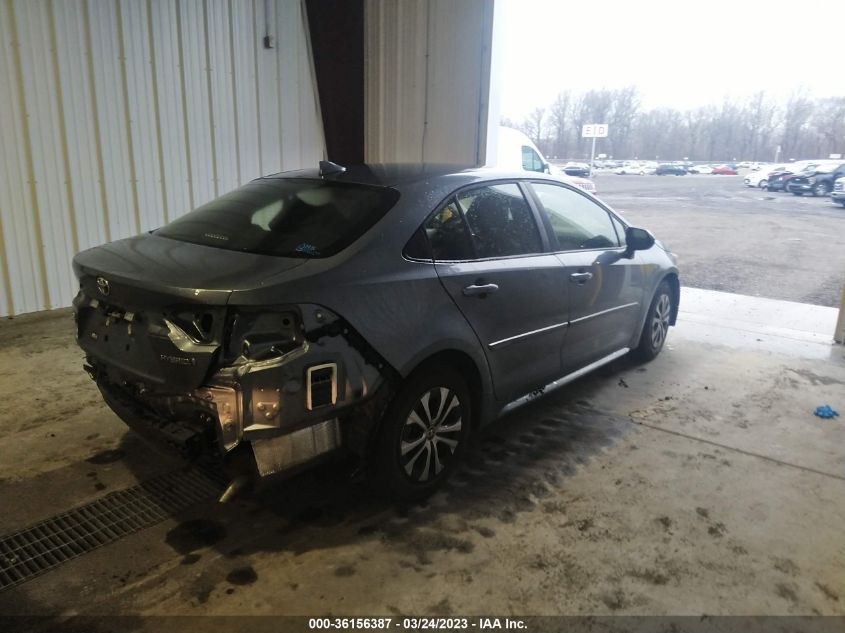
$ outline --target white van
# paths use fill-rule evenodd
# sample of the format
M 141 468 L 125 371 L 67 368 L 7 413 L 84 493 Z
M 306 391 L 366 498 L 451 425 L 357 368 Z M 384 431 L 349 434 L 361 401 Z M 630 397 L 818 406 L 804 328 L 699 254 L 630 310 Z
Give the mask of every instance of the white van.
M 540 151 L 527 135 L 515 129 L 499 125 L 498 129 L 496 161 L 491 167 L 513 170 L 524 170 L 552 174 L 595 195 L 596 187 L 592 180 L 566 175 L 563 171 L 552 165 L 545 159 Z

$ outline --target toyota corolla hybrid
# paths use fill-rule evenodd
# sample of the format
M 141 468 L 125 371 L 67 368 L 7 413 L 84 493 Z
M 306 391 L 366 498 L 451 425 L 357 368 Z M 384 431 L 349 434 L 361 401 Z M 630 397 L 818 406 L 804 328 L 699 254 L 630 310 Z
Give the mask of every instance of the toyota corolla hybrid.
M 379 485 L 398 498 L 427 495 L 449 476 L 474 430 L 512 408 L 629 352 L 648 360 L 659 354 L 677 314 L 680 289 L 675 257 L 645 230 L 630 226 L 598 199 L 555 177 L 539 173 L 380 165 L 344 169 L 326 162 L 320 168 L 259 178 L 153 231 L 84 251 L 73 259 L 80 290 L 74 302 L 78 342 L 86 354 L 85 367 L 114 413 L 145 436 L 193 455 L 212 454 L 257 476 L 297 469 L 341 450 L 365 459 Z

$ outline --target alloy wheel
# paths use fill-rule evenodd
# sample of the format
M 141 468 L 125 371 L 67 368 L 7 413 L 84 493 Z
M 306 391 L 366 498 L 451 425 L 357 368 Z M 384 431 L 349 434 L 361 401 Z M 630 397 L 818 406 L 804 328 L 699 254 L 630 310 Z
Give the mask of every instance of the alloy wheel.
M 820 183 L 815 186 L 815 187 L 813 192 L 815 196 L 823 196 L 827 195 L 827 189 L 824 184 Z
M 668 294 L 661 294 L 656 305 L 652 321 L 651 340 L 654 349 L 659 349 L 665 340 L 668 333 L 669 325 L 671 314 L 671 303 Z
M 455 392 L 445 387 L 435 387 L 424 393 L 412 408 L 403 426 L 400 438 L 400 462 L 408 478 L 415 482 L 422 483 L 427 482 L 440 474 L 454 456 L 461 436 L 462 422 L 462 409 L 460 400 Z

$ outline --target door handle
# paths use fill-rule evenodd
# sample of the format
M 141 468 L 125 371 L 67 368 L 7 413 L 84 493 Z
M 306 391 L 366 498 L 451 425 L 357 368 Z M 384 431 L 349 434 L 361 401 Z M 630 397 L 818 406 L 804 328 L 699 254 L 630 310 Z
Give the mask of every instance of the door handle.
M 589 272 L 570 273 L 570 281 L 582 285 L 593 278 L 593 274 Z
M 499 285 L 490 283 L 492 284 L 470 285 L 463 288 L 462 293 L 465 296 L 483 296 L 498 291 Z

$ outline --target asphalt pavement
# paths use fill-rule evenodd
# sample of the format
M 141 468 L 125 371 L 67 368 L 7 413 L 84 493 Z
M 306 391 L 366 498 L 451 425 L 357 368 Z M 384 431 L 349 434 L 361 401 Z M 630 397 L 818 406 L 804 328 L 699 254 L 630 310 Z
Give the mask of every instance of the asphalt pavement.
M 845 209 L 829 199 L 770 192 L 745 187 L 740 176 L 689 175 L 685 176 L 622 176 L 600 173 L 594 177 L 599 197 L 635 225 L 650 229 L 679 256 L 683 285 L 692 287 L 834 307 L 838 306 L 845 278 Z

